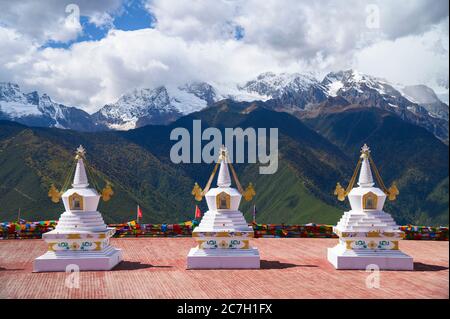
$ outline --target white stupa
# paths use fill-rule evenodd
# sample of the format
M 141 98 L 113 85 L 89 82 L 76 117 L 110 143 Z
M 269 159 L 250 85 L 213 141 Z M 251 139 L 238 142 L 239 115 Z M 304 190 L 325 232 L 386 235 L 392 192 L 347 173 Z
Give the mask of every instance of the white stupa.
M 231 186 L 231 180 L 228 168 L 228 157 L 226 148 L 221 148 L 220 167 L 217 182 L 218 187 L 210 189 L 205 195 L 209 210 L 204 215 L 199 225 L 194 230 L 192 235 L 198 243 L 197 247 L 191 249 L 187 258 L 187 269 L 212 268 L 260 268 L 260 256 L 257 248 L 251 248 L 249 240 L 255 235 L 252 227 L 248 225 L 243 215 L 239 210 L 239 206 L 243 191 L 239 191 Z M 235 174 L 233 174 L 239 189 L 241 188 L 238 180 Z M 210 179 L 211 181 L 216 169 L 215 169 Z
M 77 265 L 80 270 L 110 270 L 122 260 L 121 250 L 110 246 L 109 239 L 115 234 L 115 228 L 108 228 L 97 208 L 100 196 L 96 190 L 88 187 L 89 185 L 83 160 L 85 151 L 81 145 L 77 150 L 77 162 L 72 187 L 61 196 L 66 210 L 60 217 L 55 229 L 46 233 L 41 237 L 48 243 L 48 252 L 34 260 L 34 272 L 65 271 L 68 265 Z
M 348 194 L 351 210 L 344 213 L 337 225 L 332 229 L 339 237 L 339 242 L 337 246 L 328 249 L 328 260 L 338 269 L 365 269 L 370 265 L 376 265 L 379 269 L 402 270 L 413 270 L 413 259 L 399 250 L 399 241 L 404 237 L 403 233 L 390 215 L 382 210 L 387 196 L 393 201 L 398 193 L 396 186 L 386 189 L 370 156 L 370 148 L 365 144 L 361 150 L 361 157 L 349 186 L 351 190 Z M 338 183 L 335 194 L 339 196 L 339 200 L 344 200 L 347 195 Z M 370 166 L 372 163 L 378 182 L 383 189 L 375 187 Z M 358 183 L 359 187 L 352 188 L 356 177 L 357 171 L 360 166 L 360 173 Z

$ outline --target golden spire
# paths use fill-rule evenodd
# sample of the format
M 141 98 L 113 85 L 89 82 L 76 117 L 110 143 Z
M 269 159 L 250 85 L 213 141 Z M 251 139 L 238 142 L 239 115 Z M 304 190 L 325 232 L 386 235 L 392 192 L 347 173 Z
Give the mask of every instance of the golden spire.
M 371 153 L 370 149 L 367 144 L 364 144 L 361 148 L 360 153 L 361 151 L 361 157 L 364 158 L 368 158 L 370 155 L 370 151 Z
M 80 146 L 76 149 L 76 154 L 75 159 L 85 158 L 85 154 L 86 152 L 83 146 L 82 145 L 78 145 Z

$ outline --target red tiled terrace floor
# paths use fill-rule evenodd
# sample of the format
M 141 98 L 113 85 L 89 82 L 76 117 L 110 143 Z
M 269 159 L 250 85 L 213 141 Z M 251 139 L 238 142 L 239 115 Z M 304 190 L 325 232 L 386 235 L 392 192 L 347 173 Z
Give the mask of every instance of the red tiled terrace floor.
M 273 239 L 254 239 L 252 244 L 260 249 L 262 270 L 186 270 L 186 257 L 190 248 L 194 246 L 193 238 L 122 238 L 111 240 L 113 245 L 123 250 L 124 262 L 111 271 L 101 272 L 82 272 L 80 276 L 80 288 L 67 288 L 65 284 L 66 273 L 32 273 L 32 261 L 47 250 L 43 240 L 0 240 L 0 298 L 449 298 L 449 242 L 415 241 L 401 241 L 400 248 L 415 259 L 415 271 L 381 271 L 380 288 L 366 288 L 367 273 L 363 271 L 344 270 L 336 271 L 326 259 L 326 248 L 336 245 L 337 239 L 313 239 L 305 238 Z

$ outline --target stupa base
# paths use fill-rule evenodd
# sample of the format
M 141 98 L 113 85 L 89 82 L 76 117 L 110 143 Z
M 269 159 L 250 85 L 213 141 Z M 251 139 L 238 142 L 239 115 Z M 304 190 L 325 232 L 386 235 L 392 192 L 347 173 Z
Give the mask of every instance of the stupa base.
M 337 269 L 357 269 L 366 270 L 368 265 L 377 265 L 380 270 L 413 270 L 414 266 L 413 262 L 413 258 L 399 250 L 365 250 L 361 249 L 347 250 L 342 245 L 338 245 L 332 248 L 328 248 L 328 261 Z
M 111 246 L 102 251 L 97 251 L 93 252 L 89 251 L 73 251 L 55 252 L 49 251 L 43 255 L 35 259 L 33 266 L 33 272 L 65 272 L 68 265 L 77 265 L 80 271 L 99 270 L 110 270 L 122 261 L 122 251 Z
M 244 249 L 200 249 L 196 247 L 190 250 L 187 259 L 187 269 L 219 269 L 223 268 L 226 269 L 260 269 L 260 258 L 258 248 Z

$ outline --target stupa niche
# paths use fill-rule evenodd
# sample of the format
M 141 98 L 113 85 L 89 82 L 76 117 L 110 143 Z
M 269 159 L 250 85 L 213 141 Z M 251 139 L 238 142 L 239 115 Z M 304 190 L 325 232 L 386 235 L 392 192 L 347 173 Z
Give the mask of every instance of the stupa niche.
M 398 190 L 394 184 L 390 189 L 386 188 L 370 155 L 370 148 L 365 144 L 361 150 L 361 156 L 348 188 L 344 190 L 338 182 L 335 193 L 341 201 L 348 195 L 351 209 L 344 214 L 333 230 L 339 237 L 339 242 L 337 246 L 328 249 L 328 260 L 338 269 L 365 269 L 370 265 L 377 265 L 379 269 L 402 270 L 413 270 L 413 259 L 399 250 L 399 241 L 404 237 L 403 233 L 390 215 L 382 210 L 387 197 L 393 201 L 398 194 Z M 371 167 L 372 165 L 377 181 L 382 189 L 375 187 Z M 358 169 L 360 169 L 358 187 L 353 188 Z
M 122 260 L 121 250 L 115 248 L 110 245 L 109 240 L 115 233 L 115 228 L 108 228 L 101 215 L 97 210 L 100 196 L 96 190 L 89 187 L 84 161 L 85 150 L 81 145 L 76 151 L 76 167 L 72 187 L 61 196 L 66 211 L 60 216 L 57 226 L 53 230 L 42 235 L 48 246 L 48 252 L 34 260 L 34 272 L 65 271 L 68 265 L 77 265 L 80 270 L 110 270 Z
M 197 243 L 197 247 L 191 249 L 187 258 L 187 269 L 214 268 L 260 268 L 260 258 L 258 249 L 250 247 L 250 240 L 254 235 L 253 227 L 249 226 L 239 208 L 242 194 L 246 192 L 242 188 L 232 167 L 228 160 L 227 150 L 222 148 L 219 160 L 203 193 L 198 185 L 195 186 L 193 192 L 197 199 L 201 199 L 204 194 L 209 210 L 205 213 L 199 225 L 194 230 L 192 234 Z M 209 190 L 209 186 L 214 176 L 218 163 L 220 166 L 217 181 L 217 187 Z M 228 165 L 232 170 L 233 176 L 240 191 L 231 187 L 231 179 Z

